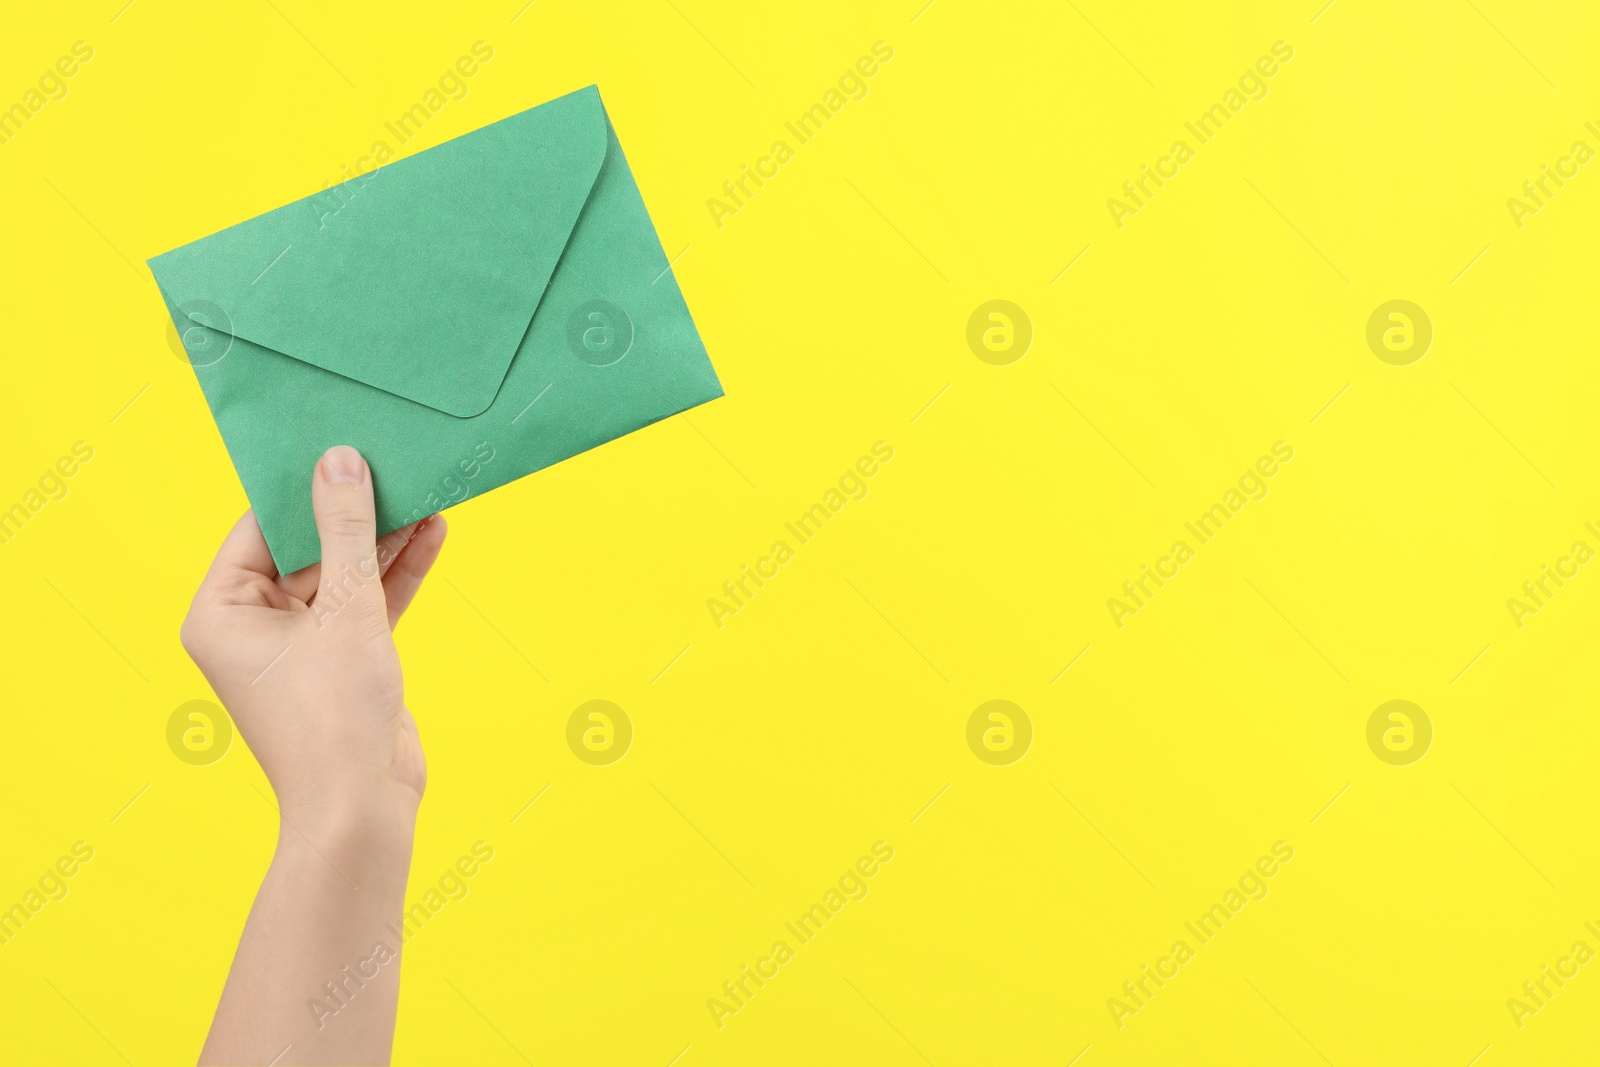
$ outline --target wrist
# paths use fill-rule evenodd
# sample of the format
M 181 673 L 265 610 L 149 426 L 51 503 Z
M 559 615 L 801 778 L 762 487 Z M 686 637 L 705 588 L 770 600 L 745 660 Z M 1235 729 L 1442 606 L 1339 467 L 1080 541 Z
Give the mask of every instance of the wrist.
M 283 804 L 280 811 L 279 853 L 309 844 L 330 857 L 335 854 L 372 861 L 392 860 L 408 866 L 412 847 L 419 798 L 411 791 L 402 788 L 394 791 L 366 792 L 354 795 L 326 797 L 310 803 Z

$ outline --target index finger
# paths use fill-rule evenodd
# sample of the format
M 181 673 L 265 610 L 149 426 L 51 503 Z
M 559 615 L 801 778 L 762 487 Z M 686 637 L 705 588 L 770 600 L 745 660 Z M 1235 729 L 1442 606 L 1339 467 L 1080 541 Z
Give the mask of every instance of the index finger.
M 222 544 L 203 584 L 210 584 L 214 578 L 232 572 L 244 572 L 262 575 L 273 580 L 279 574 L 252 510 L 246 512 L 234 525 Z

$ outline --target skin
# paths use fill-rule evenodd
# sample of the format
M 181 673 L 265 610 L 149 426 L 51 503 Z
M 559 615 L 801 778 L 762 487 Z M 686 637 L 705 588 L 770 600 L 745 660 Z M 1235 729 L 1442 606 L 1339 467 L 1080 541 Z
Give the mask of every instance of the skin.
M 277 795 L 281 821 L 276 852 L 250 912 L 199 1063 L 203 1064 L 387 1064 L 390 1058 L 398 999 L 400 941 L 387 925 L 400 926 L 417 810 L 425 787 L 426 766 L 414 719 L 404 703 L 401 670 L 392 632 L 440 553 L 446 525 L 438 515 L 376 539 L 372 471 L 354 449 L 338 445 L 317 461 L 311 490 L 323 561 L 294 574 L 278 575 L 254 515 L 247 512 L 231 530 L 199 589 L 181 630 L 182 643 L 225 706 Z

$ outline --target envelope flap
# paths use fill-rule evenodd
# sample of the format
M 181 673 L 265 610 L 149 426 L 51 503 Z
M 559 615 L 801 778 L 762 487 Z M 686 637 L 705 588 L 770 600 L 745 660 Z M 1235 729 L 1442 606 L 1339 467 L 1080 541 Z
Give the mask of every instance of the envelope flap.
M 195 321 L 449 414 L 466 418 L 486 410 L 496 395 L 593 186 L 607 150 L 607 125 L 597 88 L 590 86 L 272 211 L 155 258 L 149 265 L 168 300 Z

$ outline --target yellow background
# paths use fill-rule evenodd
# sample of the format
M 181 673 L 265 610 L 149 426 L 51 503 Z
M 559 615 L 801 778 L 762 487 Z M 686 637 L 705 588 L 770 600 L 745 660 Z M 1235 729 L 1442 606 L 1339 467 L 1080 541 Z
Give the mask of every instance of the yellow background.
M 164 740 L 173 709 L 212 694 L 175 639 L 190 596 L 244 498 L 189 367 L 175 355 L 144 259 L 323 187 L 480 39 L 496 53 L 406 154 L 596 81 L 728 396 L 450 511 L 451 544 L 397 637 L 430 765 L 409 901 L 482 839 L 496 855 L 405 949 L 397 1063 L 986 1063 L 1535 1064 L 1587 1060 L 1600 1031 L 1600 966 L 1589 965 L 1519 1030 L 1505 1003 L 1600 920 L 1592 635 L 1600 619 L 1600 577 L 1590 565 L 1519 630 L 1505 603 L 1600 520 L 1593 429 L 1593 266 L 1600 183 L 1591 163 L 1519 230 L 1505 203 L 1598 120 L 1593 11 L 1578 3 L 1320 1 L 1187 5 L 819 2 L 782 10 L 710 0 L 332 5 L 105 2 L 13 5 L 0 35 L 0 104 L 17 100 L 79 39 L 96 54 L 1 152 L 0 507 L 15 503 L 80 439 L 96 456 L 0 553 L 5 658 L 0 903 L 13 903 L 79 839 L 96 855 L 0 954 L 0 1061 L 151 1064 L 193 1060 L 274 839 L 268 785 L 241 744 L 211 767 L 180 763 Z M 705 1004 L 879 839 L 896 849 L 871 886 L 720 1030 Z M 1120 630 L 1105 603 L 1280 439 L 1296 449 L 1269 487 Z M 705 604 L 880 439 L 896 457 L 720 631 Z M 1296 852 L 1254 901 L 1119 1030 L 1106 1005 L 1280 839 Z M 1120 230 L 1105 204 L 1281 39 L 1295 57 Z M 881 39 L 895 58 L 720 229 L 705 204 Z M 636 737 L 620 763 L 586 766 L 565 745 L 566 717 L 591 698 L 625 707 Z M 1397 297 L 1425 308 L 1436 337 L 1419 363 L 1391 367 L 1366 347 L 1368 315 Z M 1390 698 L 1421 705 L 1436 735 L 1419 763 L 1387 766 L 1366 746 L 1367 717 Z M 967 716 L 991 698 L 1025 708 L 1035 737 L 1019 763 L 991 767 L 966 746 Z M 1020 362 L 991 367 L 967 348 L 967 318 L 992 298 L 1025 308 L 1035 339 Z

